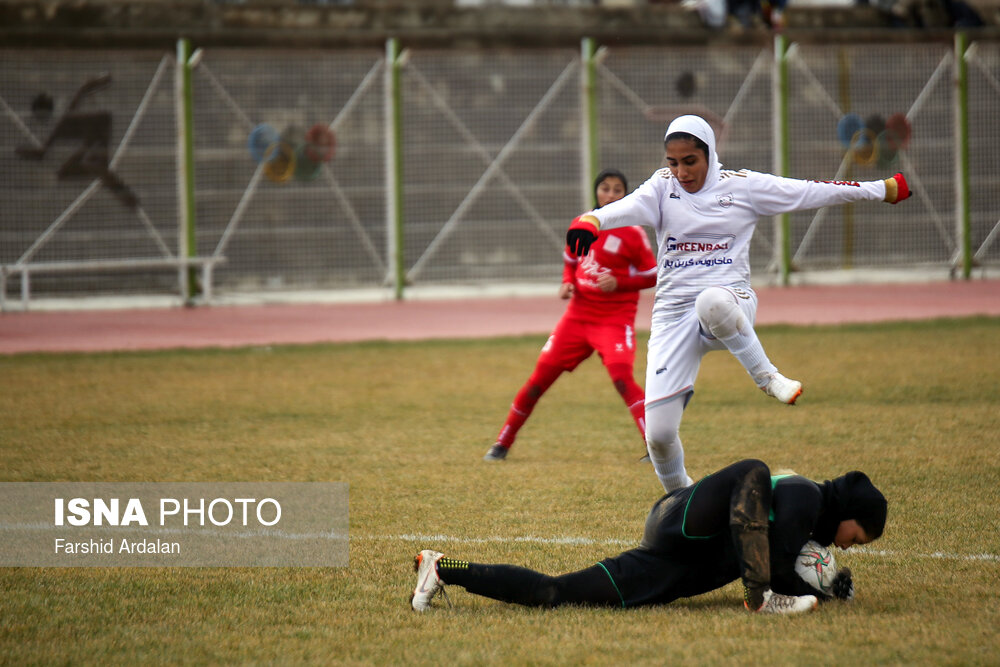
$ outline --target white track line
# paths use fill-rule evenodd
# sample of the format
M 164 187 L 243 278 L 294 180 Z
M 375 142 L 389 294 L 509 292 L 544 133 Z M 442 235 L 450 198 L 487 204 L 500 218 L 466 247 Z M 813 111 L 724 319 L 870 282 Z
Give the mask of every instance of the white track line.
M 637 542 L 615 539 L 599 540 L 583 537 L 547 537 L 527 536 L 505 537 L 500 536 L 474 537 L 462 537 L 443 535 L 421 535 L 406 534 L 397 536 L 369 536 L 358 538 L 364 540 L 395 540 L 413 542 L 450 542 L 466 544 L 502 543 L 515 542 L 558 545 L 592 545 L 627 546 L 637 546 Z
M 897 557 L 950 560 L 967 561 L 975 561 L 1000 562 L 1000 555 L 988 553 L 974 554 L 958 554 L 943 552 L 936 552 L 920 554 L 913 554 L 897 551 L 872 549 L 864 547 L 856 547 L 855 551 L 862 554 L 890 557 Z
M 471 544 L 502 543 L 528 543 L 554 545 L 589 545 L 623 547 L 631 548 L 639 544 L 633 540 L 611 539 L 600 540 L 591 538 L 570 536 L 558 537 L 519 536 L 511 537 L 496 536 L 474 537 L 464 537 L 440 534 L 432 535 L 403 534 L 401 535 L 371 535 L 361 536 L 351 535 L 351 540 L 372 541 L 398 541 L 418 543 L 429 545 L 444 543 Z M 851 552 L 867 556 L 875 556 L 893 558 L 915 558 L 960 561 L 993 562 L 1000 563 L 1000 554 L 985 553 L 977 554 L 962 554 L 942 552 L 922 553 L 910 553 L 898 551 L 872 549 L 861 546 L 852 548 Z

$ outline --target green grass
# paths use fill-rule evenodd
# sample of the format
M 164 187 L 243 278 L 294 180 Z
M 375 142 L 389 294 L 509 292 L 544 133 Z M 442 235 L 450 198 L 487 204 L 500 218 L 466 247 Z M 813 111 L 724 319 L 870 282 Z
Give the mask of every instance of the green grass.
M 757 618 L 744 613 L 737 585 L 661 608 L 610 611 L 575 608 L 546 611 L 514 607 L 451 589 L 454 604 L 419 616 L 408 609 L 413 554 L 427 546 L 473 561 L 517 563 L 555 573 L 579 569 L 638 541 L 646 513 L 661 492 L 651 468 L 636 461 L 643 450 L 633 423 L 596 358 L 558 382 L 542 400 L 505 463 L 487 464 L 480 460 L 500 427 L 512 397 L 532 368 L 543 337 L 394 344 L 385 343 L 143 353 L 20 355 L 0 358 L 0 448 L 2 481 L 325 481 L 350 483 L 350 566 L 346 568 L 0 569 L 0 662 L 12 664 L 176 663 L 647 664 L 778 663 L 995 664 L 1000 653 L 1000 524 L 996 502 L 1000 470 L 1000 318 L 847 327 L 763 328 L 760 335 L 778 367 L 805 382 L 806 392 L 794 409 L 764 397 L 724 351 L 707 355 L 681 431 L 691 476 L 701 476 L 740 458 L 755 457 L 820 480 L 857 468 L 867 471 L 891 500 L 887 533 L 867 551 L 836 554 L 855 571 L 859 598 L 851 605 L 830 604 L 803 618 Z M 586 538 L 591 544 L 545 542 L 552 538 Z

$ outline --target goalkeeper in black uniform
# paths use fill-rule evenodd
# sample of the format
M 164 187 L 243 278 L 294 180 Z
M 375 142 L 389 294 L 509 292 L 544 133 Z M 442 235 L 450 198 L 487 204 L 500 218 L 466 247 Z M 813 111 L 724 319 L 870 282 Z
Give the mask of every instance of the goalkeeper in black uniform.
M 864 473 L 855 471 L 821 484 L 797 475 L 773 476 L 762 461 L 749 459 L 731 465 L 660 499 L 649 512 L 641 545 L 583 570 L 559 576 L 550 576 L 517 566 L 478 564 L 453 559 L 431 550 L 420 551 L 414 562 L 419 577 L 411 602 L 413 609 L 423 612 L 446 583 L 462 586 L 469 592 L 503 601 L 531 606 L 552 607 L 568 604 L 626 607 L 660 604 L 709 592 L 741 577 L 747 610 L 764 613 L 795 613 L 812 610 L 820 599 L 852 599 L 854 591 L 850 570 L 842 568 L 834 579 L 831 596 L 819 592 L 794 573 L 795 560 L 804 544 L 811 539 L 822 545 L 834 544 L 842 549 L 873 541 L 883 534 L 888 502 Z

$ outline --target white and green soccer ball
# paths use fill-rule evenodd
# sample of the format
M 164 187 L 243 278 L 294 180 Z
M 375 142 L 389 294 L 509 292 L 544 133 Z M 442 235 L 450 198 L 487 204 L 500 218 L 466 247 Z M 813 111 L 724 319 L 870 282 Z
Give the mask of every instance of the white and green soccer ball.
M 832 585 L 837 569 L 833 552 L 827 547 L 820 545 L 816 542 L 811 540 L 804 544 L 795 562 L 795 571 L 800 577 L 814 588 L 823 593 L 828 595 L 832 594 Z

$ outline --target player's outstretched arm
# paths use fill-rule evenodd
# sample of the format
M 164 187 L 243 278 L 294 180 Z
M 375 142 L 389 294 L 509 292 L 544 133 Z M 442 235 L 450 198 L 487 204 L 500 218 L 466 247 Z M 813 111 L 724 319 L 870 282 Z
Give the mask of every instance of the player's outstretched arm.
M 906 180 L 902 173 L 898 173 L 886 180 L 885 178 L 886 194 L 884 201 L 891 204 L 896 204 L 908 198 L 911 194 Z

